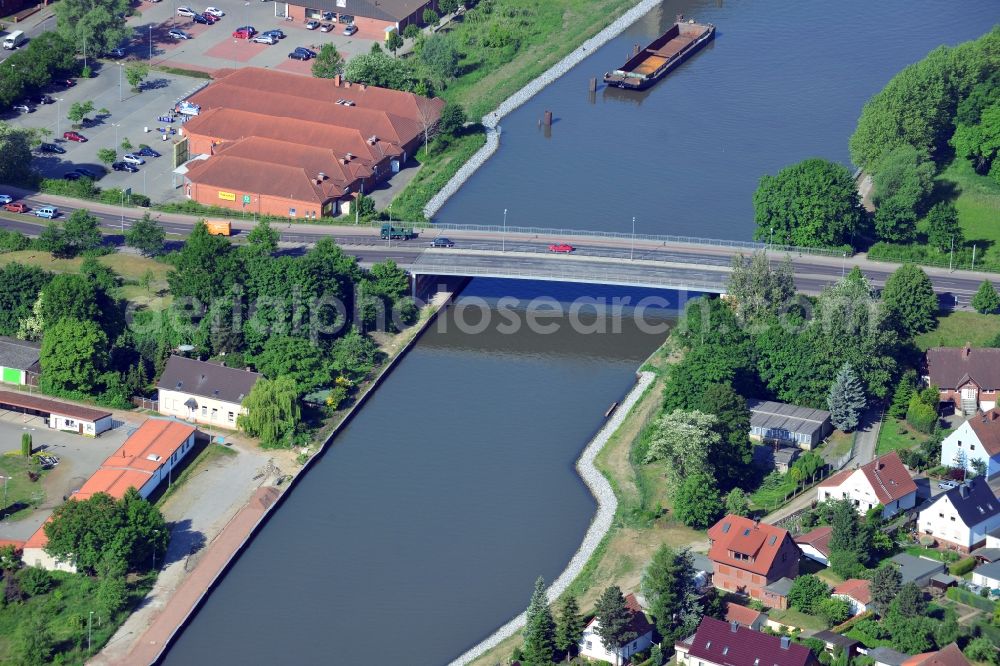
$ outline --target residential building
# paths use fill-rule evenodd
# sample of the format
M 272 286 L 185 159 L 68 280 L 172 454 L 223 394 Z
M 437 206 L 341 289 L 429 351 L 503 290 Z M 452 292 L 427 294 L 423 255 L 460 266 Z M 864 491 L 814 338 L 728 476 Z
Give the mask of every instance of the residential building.
M 910 658 L 909 655 L 884 647 L 867 649 L 867 656 L 871 657 L 874 661 L 874 666 L 901 666 L 906 660 Z
M 828 499 L 850 499 L 861 515 L 878 505 L 883 505 L 882 516 L 888 518 L 915 506 L 917 489 L 916 485 L 895 450 L 859 467 L 845 469 L 830 477 L 819 484 L 817 498 L 820 503 Z
M 848 579 L 834 588 L 831 596 L 842 599 L 850 605 L 852 616 L 867 611 L 871 603 L 871 598 L 870 581 L 863 579 Z
M 809 532 L 795 537 L 794 540 L 800 549 L 803 555 L 825 566 L 829 564 L 830 549 L 829 545 L 832 535 L 832 526 L 822 526 L 812 530 Z
M 114 421 L 110 412 L 62 402 L 29 394 L 0 390 L 0 408 L 20 413 L 42 417 L 46 426 L 51 429 L 77 433 L 86 436 L 96 436 L 113 427 Z
M 708 556 L 713 562 L 713 585 L 717 588 L 747 596 L 768 604 L 765 594 L 765 587 L 784 578 L 794 578 L 798 573 L 800 552 L 787 530 L 747 518 L 728 514 L 707 531 L 711 544 Z
M 709 617 L 703 617 L 694 635 L 675 643 L 676 664 L 686 666 L 811 666 L 817 662 L 811 651 L 803 645 L 792 642 L 790 637 L 772 635 L 749 629 L 736 622 L 726 622 Z
M 987 533 L 1000 527 L 1000 502 L 984 478 L 974 478 L 937 496 L 934 500 L 920 511 L 918 521 L 918 531 L 922 534 L 931 536 L 943 546 L 966 553 L 985 544 Z
M 982 565 L 976 568 L 972 573 L 972 583 L 990 588 L 1000 589 L 1000 562 L 993 562 L 993 563 Z
M 358 27 L 360 36 L 369 39 L 384 39 L 388 30 L 401 32 L 409 24 L 423 25 L 423 12 L 428 9 L 439 10 L 435 0 L 291 0 L 287 2 L 276 2 L 275 16 L 287 16 L 299 24 L 309 19 L 337 20 L 341 27 L 347 23 L 352 23 Z
M 991 547 L 987 545 L 973 550 L 970 554 L 974 557 L 981 563 L 990 563 L 1000 560 L 1000 548 L 995 547 Z M 990 543 L 990 539 L 992 534 L 1000 532 L 1000 528 L 988 532 L 986 539 L 986 544 Z
M 826 652 L 834 657 L 839 649 L 845 652 L 848 656 L 853 657 L 857 655 L 861 645 L 860 641 L 847 636 L 835 633 L 829 630 L 825 630 L 814 633 L 812 638 L 823 641 Z
M 625 598 L 627 608 L 632 615 L 628 629 L 636 634 L 636 638 L 632 641 L 618 650 L 617 659 L 614 652 L 606 648 L 597 632 L 599 626 L 599 620 L 596 616 L 586 625 L 579 647 L 580 654 L 591 659 L 601 660 L 615 664 L 626 663 L 633 654 L 651 647 L 654 627 L 645 614 L 634 594 L 628 594 Z
M 1000 348 L 972 348 L 970 343 L 966 343 L 962 348 L 948 348 L 940 347 L 928 349 L 925 355 L 925 380 L 927 384 L 939 388 L 941 402 L 949 402 L 954 405 L 956 412 L 962 412 L 968 415 L 992 409 L 996 404 L 998 387 L 1000 387 Z
M 751 423 L 750 438 L 770 444 L 790 444 L 807 450 L 815 447 L 832 432 L 829 412 L 777 402 L 751 399 L 747 401 L 751 413 Z
M 979 461 L 985 471 L 987 477 L 993 477 L 1000 473 L 1000 410 L 993 408 L 987 411 L 970 417 L 943 440 L 941 447 L 941 464 L 945 466 L 973 471 L 975 461 Z
M 971 666 L 970 662 L 966 658 L 958 647 L 957 644 L 953 642 L 941 650 L 915 655 L 905 660 L 901 666 Z
M 760 631 L 766 624 L 767 614 L 733 602 L 726 602 L 725 606 L 726 612 L 725 618 L 727 622 L 735 622 L 747 628 L 756 631 Z
M 252 371 L 229 368 L 222 365 L 174 355 L 169 358 L 158 383 L 158 410 L 161 414 L 178 417 L 190 421 L 233 429 L 237 428 L 237 418 L 247 410 L 241 405 L 261 375 Z
M 890 559 L 899 568 L 901 575 L 901 583 L 913 582 L 920 587 L 927 587 L 934 576 L 945 571 L 946 567 L 943 562 L 922 557 L 918 557 L 905 553 L 899 553 Z
M 11 384 L 20 385 L 37 385 L 38 375 L 40 371 L 40 343 L 22 340 L 5 336 L 0 336 L 0 381 Z
M 1000 528 L 992 530 L 987 534 L 986 541 L 986 548 L 995 548 L 1000 549 Z

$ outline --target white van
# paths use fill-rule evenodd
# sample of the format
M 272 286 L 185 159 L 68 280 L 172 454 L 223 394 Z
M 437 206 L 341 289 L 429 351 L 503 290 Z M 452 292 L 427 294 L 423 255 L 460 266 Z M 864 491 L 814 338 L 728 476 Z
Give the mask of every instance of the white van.
M 55 207 L 49 206 L 45 206 L 39 208 L 34 211 L 35 216 L 43 218 L 52 219 L 56 218 L 58 215 L 58 209 Z
M 184 115 L 195 116 L 199 115 L 200 111 L 200 106 L 196 104 L 186 101 L 181 101 L 175 108 L 176 112 Z
M 18 47 L 28 40 L 23 31 L 18 30 L 7 35 L 3 42 L 3 49 L 12 50 Z

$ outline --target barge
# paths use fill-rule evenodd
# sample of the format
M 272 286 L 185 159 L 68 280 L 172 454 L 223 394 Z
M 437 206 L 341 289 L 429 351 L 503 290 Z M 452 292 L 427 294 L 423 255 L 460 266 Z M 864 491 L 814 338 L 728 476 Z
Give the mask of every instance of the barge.
M 700 24 L 693 21 L 683 22 L 683 17 L 678 17 L 678 21 L 666 32 L 625 63 L 620 69 L 605 73 L 603 80 L 608 85 L 626 89 L 643 90 L 653 85 L 715 37 L 715 26 L 711 24 Z

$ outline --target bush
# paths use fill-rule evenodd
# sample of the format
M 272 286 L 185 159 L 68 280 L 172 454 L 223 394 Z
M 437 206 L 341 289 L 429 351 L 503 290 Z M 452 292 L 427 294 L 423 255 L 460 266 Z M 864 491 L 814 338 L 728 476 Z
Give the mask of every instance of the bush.
M 989 613 L 993 613 L 995 608 L 995 603 L 981 597 L 965 589 L 956 587 L 952 587 L 947 590 L 946 595 L 948 598 L 984 611 Z
M 35 596 L 43 594 L 49 591 L 54 583 L 51 574 L 46 570 L 39 567 L 26 567 L 19 572 L 18 577 L 18 581 L 23 592 L 30 596 Z
M 0 229 L 0 253 L 12 252 L 27 249 L 30 244 L 30 239 L 20 232 L 4 229 Z
M 970 572 L 975 568 L 977 561 L 974 557 L 968 557 L 949 566 L 949 570 L 950 574 L 957 577 L 960 577 Z

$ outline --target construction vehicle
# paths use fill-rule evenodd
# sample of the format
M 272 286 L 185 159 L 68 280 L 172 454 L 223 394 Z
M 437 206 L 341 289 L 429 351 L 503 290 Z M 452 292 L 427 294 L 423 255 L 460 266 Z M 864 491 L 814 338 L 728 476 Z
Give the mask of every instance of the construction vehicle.
M 412 227 L 395 227 L 388 223 L 382 225 L 380 234 L 381 240 L 408 240 L 416 236 Z

